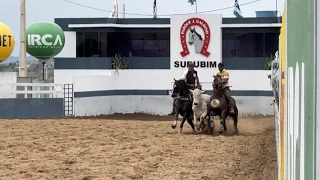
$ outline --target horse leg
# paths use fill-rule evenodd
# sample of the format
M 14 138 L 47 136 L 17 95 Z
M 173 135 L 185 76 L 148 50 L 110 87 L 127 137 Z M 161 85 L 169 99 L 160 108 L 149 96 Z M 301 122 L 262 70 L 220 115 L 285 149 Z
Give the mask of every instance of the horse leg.
M 238 126 L 237 127 L 238 123 L 238 112 L 236 111 L 237 112 L 233 114 L 232 117 L 234 121 L 234 130 L 236 135 L 240 134 L 239 133 Z
M 226 123 L 225 121 L 227 116 L 227 112 L 228 108 L 224 108 L 221 112 L 220 119 L 220 128 L 219 133 L 221 134 L 227 131 Z
M 210 129 L 209 134 L 212 135 L 214 134 L 214 126 L 215 128 L 214 118 L 212 119 L 211 120 L 210 116 L 208 116 L 208 120 L 210 128 L 208 129 Z
M 206 116 L 203 121 L 205 126 L 205 127 L 203 131 L 203 132 L 207 134 L 209 130 L 210 125 L 208 120 Z
M 179 131 L 180 135 L 182 132 L 183 126 L 187 118 L 187 115 L 184 115 L 182 121 L 180 125 L 180 133 Z
M 202 132 L 204 132 L 204 131 L 206 127 L 206 122 L 205 122 L 203 117 L 202 116 L 201 114 L 200 118 L 200 122 L 199 126 Z M 200 127 L 204 124 L 205 127 L 204 128 Z
M 195 127 L 194 124 L 192 120 L 192 116 L 190 116 L 192 115 L 188 116 L 187 120 L 190 125 L 192 128 L 193 132 L 197 132 L 195 131 Z
M 204 119 L 206 127 L 205 128 L 205 133 L 208 134 L 210 133 L 210 121 L 208 116 L 204 116 L 206 117 Z
M 234 121 L 234 130 L 236 135 L 240 134 L 239 133 L 238 124 L 238 109 L 234 99 L 232 100 L 234 100 L 235 108 L 234 106 L 235 112 L 232 116 L 232 117 Z
M 175 120 L 171 127 L 174 129 L 176 128 L 179 114 L 178 110 L 179 112 L 179 106 L 178 108 L 176 104 L 175 111 Z
M 207 125 L 206 129 L 208 130 L 206 130 L 207 134 L 211 134 L 211 127 L 210 120 L 210 116 L 206 116 L 206 127 Z

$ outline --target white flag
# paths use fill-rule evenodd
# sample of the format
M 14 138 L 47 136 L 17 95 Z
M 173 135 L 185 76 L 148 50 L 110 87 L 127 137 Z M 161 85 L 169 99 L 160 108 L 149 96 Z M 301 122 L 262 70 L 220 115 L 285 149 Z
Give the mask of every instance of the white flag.
M 238 0 L 235 0 L 234 9 L 234 10 L 233 14 L 238 18 L 242 18 L 242 14 L 238 3 Z
M 118 6 L 118 2 L 117 1 L 119 0 L 115 0 L 113 6 L 113 8 L 109 16 L 109 18 L 113 18 L 118 16 L 118 12 L 117 11 L 118 7 L 116 6 Z

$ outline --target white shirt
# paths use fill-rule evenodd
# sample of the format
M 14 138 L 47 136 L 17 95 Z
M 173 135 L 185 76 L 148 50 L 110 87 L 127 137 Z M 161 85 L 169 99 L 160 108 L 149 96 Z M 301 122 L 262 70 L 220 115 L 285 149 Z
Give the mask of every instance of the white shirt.
M 186 69 L 183 73 L 182 77 L 181 78 L 182 80 L 186 80 L 186 77 L 188 73 L 188 69 Z

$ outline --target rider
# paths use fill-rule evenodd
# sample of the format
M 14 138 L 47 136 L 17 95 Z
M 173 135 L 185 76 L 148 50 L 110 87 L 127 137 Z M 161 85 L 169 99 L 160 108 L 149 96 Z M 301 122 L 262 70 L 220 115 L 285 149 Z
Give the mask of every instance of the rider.
M 181 78 L 182 81 L 183 79 L 190 88 L 191 89 L 195 89 L 197 87 L 201 89 L 201 87 L 200 82 L 198 77 L 198 73 L 194 68 L 195 66 L 193 62 L 189 62 L 188 65 L 188 69 L 185 70 Z M 173 115 L 175 114 L 174 109 L 175 109 L 176 97 L 174 97 L 173 105 L 172 110 L 172 112 L 167 115 Z
M 222 78 L 222 82 L 221 82 L 223 85 L 223 94 L 226 98 L 228 103 L 229 103 L 230 107 L 230 111 L 228 112 L 232 113 L 236 113 L 234 112 L 235 106 L 235 104 L 232 98 L 231 97 L 231 91 L 229 87 L 229 74 L 224 67 L 224 65 L 221 61 L 218 65 L 219 72 L 216 75 L 220 76 Z

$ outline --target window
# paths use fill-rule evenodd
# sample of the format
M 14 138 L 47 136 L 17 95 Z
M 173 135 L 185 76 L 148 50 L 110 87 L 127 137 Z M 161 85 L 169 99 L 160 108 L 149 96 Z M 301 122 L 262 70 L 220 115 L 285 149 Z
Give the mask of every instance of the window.
M 77 42 L 77 49 L 76 51 L 77 57 L 92 57 L 96 56 L 97 57 L 101 56 L 100 45 L 99 34 L 96 32 L 88 32 L 84 33 L 77 33 L 76 44 Z
M 160 47 L 157 33 L 132 33 L 131 36 L 131 52 L 133 57 L 158 57 L 159 55 L 159 47 Z
M 273 56 L 278 49 L 279 41 L 279 34 L 277 33 L 266 33 L 265 36 L 265 52 L 264 56 L 271 56 L 271 53 Z
M 107 57 L 108 53 L 107 55 L 108 48 L 107 43 L 108 43 L 107 38 L 107 33 L 100 33 L 100 39 L 99 37 L 100 46 L 101 54 L 100 52 L 101 57 Z
M 107 48 L 108 46 L 107 53 L 107 57 L 114 57 L 118 52 L 117 36 L 116 32 L 108 32 L 107 35 Z
M 79 57 L 84 57 L 84 33 L 77 33 L 76 36 L 76 56 Z
M 89 33 L 85 33 L 84 36 L 85 42 L 84 57 L 98 57 L 100 56 L 99 41 L 98 37 L 99 37 L 97 32 L 91 32 Z
M 117 34 L 117 41 L 118 47 L 117 45 L 118 54 L 119 54 L 124 57 L 128 57 L 130 53 L 130 49 L 131 45 L 130 40 L 130 33 L 120 32 L 115 33 Z
M 236 53 L 237 57 L 263 57 L 263 48 L 264 44 L 263 39 L 263 33 L 237 33 L 237 41 L 236 45 L 237 49 Z
M 78 57 L 113 57 L 117 54 L 126 57 L 170 57 L 170 32 L 152 33 L 138 33 L 116 32 L 77 32 L 76 42 L 77 46 L 76 52 Z
M 159 57 L 170 57 L 170 32 L 165 32 L 167 33 L 159 33 Z
M 236 57 L 236 33 L 223 33 L 222 38 L 222 53 L 223 57 Z

